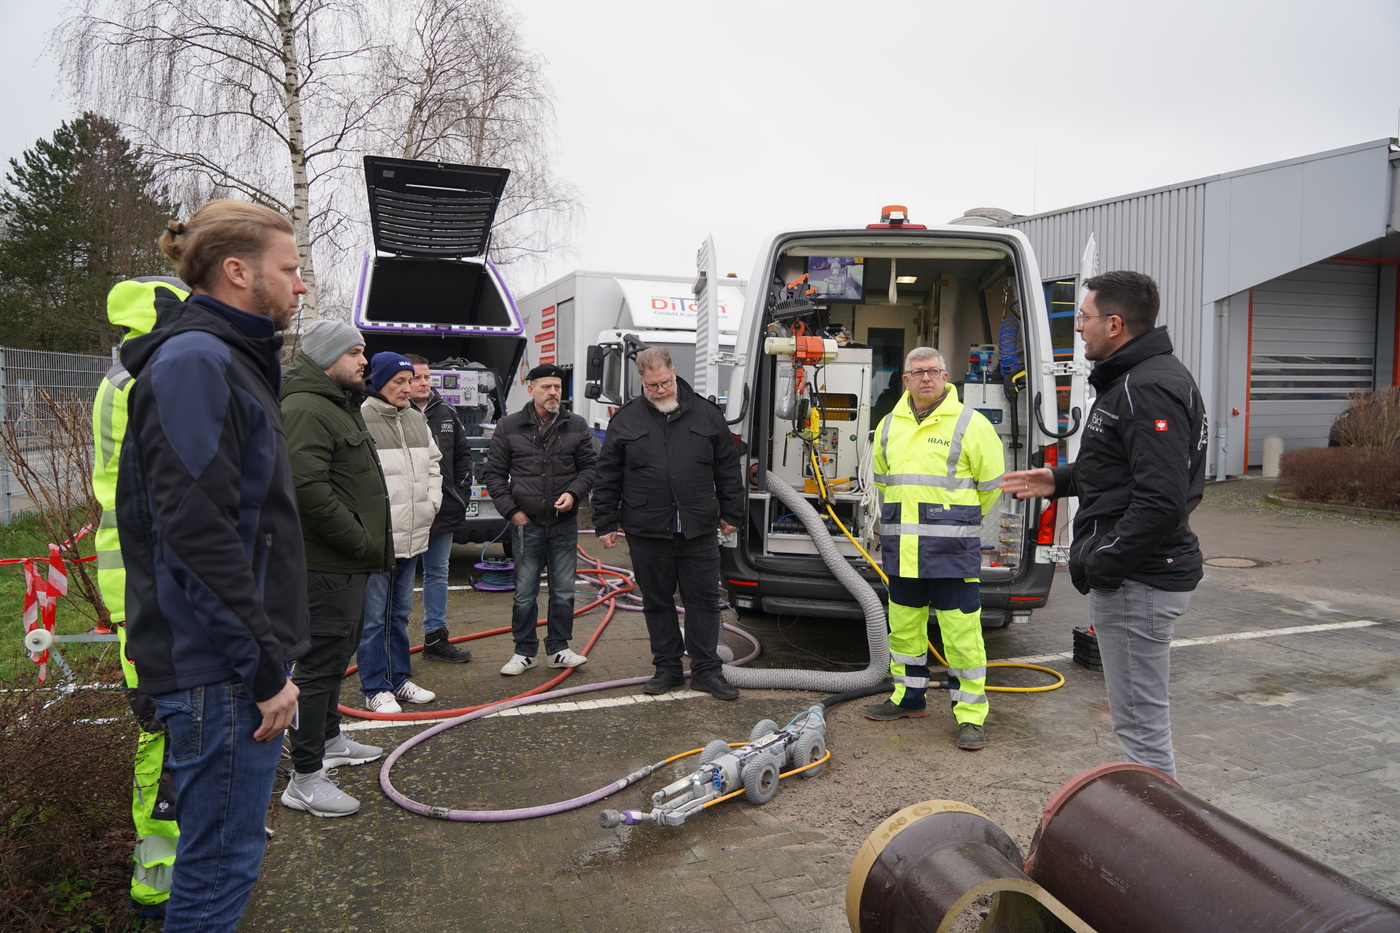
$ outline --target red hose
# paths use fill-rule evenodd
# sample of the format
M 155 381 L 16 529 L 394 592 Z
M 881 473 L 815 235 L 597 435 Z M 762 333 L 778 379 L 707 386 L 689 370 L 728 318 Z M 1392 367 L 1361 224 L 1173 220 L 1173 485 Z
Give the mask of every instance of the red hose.
M 447 710 L 429 710 L 388 714 L 352 708 L 340 703 L 337 709 L 342 715 L 360 719 L 384 721 L 415 721 L 451 718 L 548 691 L 564 681 L 575 669 L 566 669 L 543 684 L 513 696 L 470 707 Z M 634 585 L 626 574 L 613 570 L 603 569 L 601 560 L 593 557 L 578 545 L 578 553 L 594 566 L 576 571 L 577 573 L 619 577 L 625 584 L 607 590 L 599 598 L 574 612 L 575 618 L 605 603 L 609 603 L 607 612 L 584 646 L 584 655 L 588 654 L 616 612 L 616 596 L 633 591 Z M 481 632 L 450 638 L 452 644 L 511 632 L 510 625 Z M 345 672 L 346 677 L 358 671 L 358 665 L 351 665 Z M 423 644 L 410 647 L 410 653 L 422 652 Z M 548 620 L 538 620 L 537 626 L 545 625 Z

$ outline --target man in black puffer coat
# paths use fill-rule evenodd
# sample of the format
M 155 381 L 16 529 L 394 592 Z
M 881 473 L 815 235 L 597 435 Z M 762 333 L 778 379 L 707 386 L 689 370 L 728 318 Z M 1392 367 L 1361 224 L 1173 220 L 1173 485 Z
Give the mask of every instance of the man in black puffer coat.
M 719 552 L 716 531 L 732 534 L 743 518 L 744 499 L 739 460 L 734 440 L 719 408 L 677 377 L 669 352 L 656 346 L 639 352 L 635 361 L 646 396 L 629 401 L 611 419 L 599 463 L 593 513 L 599 539 L 608 549 L 615 546 L 619 524 L 625 530 L 647 622 L 656 673 L 643 690 L 657 696 L 683 683 L 682 654 L 690 653 L 692 687 L 723 700 L 737 699 L 739 691 L 724 678 L 719 654 Z M 674 598 L 678 585 L 686 613 L 685 637 L 682 641 Z
M 1165 327 L 1155 327 L 1160 300 L 1154 280 L 1136 272 L 1111 272 L 1086 280 L 1086 298 L 1075 320 L 1085 342 L 1085 358 L 1099 362 L 1088 379 L 1099 393 L 1089 414 L 1078 459 L 1072 464 L 1004 474 L 1001 489 L 1020 498 L 1078 496 L 1081 504 L 1074 521 L 1069 573 L 1076 588 L 1090 597 L 1090 615 L 1101 652 L 1112 723 L 1127 758 L 1175 776 L 1169 705 L 1170 643 L 1175 620 L 1184 612 L 1203 573 L 1201 550 L 1187 520 L 1203 494 L 1208 427 L 1201 395 L 1191 374 L 1175 356 Z
M 594 441 L 582 416 L 561 409 L 563 369 L 542 363 L 526 375 L 531 399 L 521 411 L 503 417 L 493 432 L 484 473 L 485 484 L 499 513 L 513 524 L 515 588 L 511 622 L 516 651 L 500 671 L 505 676 L 516 676 L 534 665 L 539 643 L 536 631 L 536 602 L 542 565 L 548 562 L 549 594 L 545 648 L 550 668 L 576 668 L 588 660 L 568 647 L 572 635 L 577 554 L 577 506 L 594 484 L 596 461 Z

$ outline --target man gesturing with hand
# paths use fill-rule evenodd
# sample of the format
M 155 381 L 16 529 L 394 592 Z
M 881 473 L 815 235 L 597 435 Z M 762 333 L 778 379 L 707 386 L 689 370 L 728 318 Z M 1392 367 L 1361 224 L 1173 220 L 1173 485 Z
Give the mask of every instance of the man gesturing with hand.
M 1170 645 L 1175 620 L 1184 612 L 1203 573 L 1201 550 L 1187 520 L 1203 495 L 1208 429 L 1201 395 L 1190 372 L 1175 358 L 1166 327 L 1155 326 L 1160 302 L 1157 284 L 1145 274 L 1118 270 L 1086 280 L 1087 294 L 1074 322 L 1085 343 L 1085 358 L 1098 362 L 1088 381 L 1099 392 L 1086 420 L 1079 457 L 1073 464 L 1006 473 L 1000 489 L 1021 499 L 1078 496 L 1081 504 L 1074 521 L 1069 569 L 1075 588 L 1089 596 L 1090 618 L 1099 642 L 1113 728 L 1126 757 L 1175 777 L 1169 701 Z

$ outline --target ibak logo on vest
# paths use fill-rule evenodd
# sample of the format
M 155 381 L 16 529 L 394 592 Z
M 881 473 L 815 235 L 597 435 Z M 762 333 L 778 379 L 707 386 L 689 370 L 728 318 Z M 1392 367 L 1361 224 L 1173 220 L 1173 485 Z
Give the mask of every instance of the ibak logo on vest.
M 936 437 L 929 437 L 927 442 L 938 444 L 945 446 L 950 446 L 950 441 L 947 439 Z

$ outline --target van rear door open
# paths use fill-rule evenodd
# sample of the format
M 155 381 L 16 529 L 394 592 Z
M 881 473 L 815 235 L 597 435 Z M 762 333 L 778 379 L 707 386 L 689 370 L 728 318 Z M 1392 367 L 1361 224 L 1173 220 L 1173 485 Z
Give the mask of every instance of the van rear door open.
M 920 227 L 887 218 L 865 229 L 796 231 L 777 235 L 760 256 L 750 281 L 726 412 L 741 442 L 748 500 L 746 522 L 721 550 L 724 583 L 733 606 L 776 614 L 862 618 L 860 608 L 824 565 L 804 527 L 770 491 L 765 476 L 772 473 L 814 502 L 839 552 L 880 591 L 878 576 L 861 554 L 862 548 L 877 560 L 879 508 L 870 465 L 874 430 L 902 393 L 899 379 L 907 352 L 922 345 L 941 350 L 961 400 L 987 417 L 1002 440 L 1007 470 L 1037 466 L 1056 457 L 1058 413 L 1050 330 L 1039 272 L 1028 241 L 1016 230 L 982 226 Z M 1002 497 L 982 523 L 982 594 L 984 626 L 1006 624 L 1045 604 L 1053 577 L 1053 518 L 1044 514 L 1050 503 Z M 838 522 L 831 519 L 818 491 L 826 487 Z

